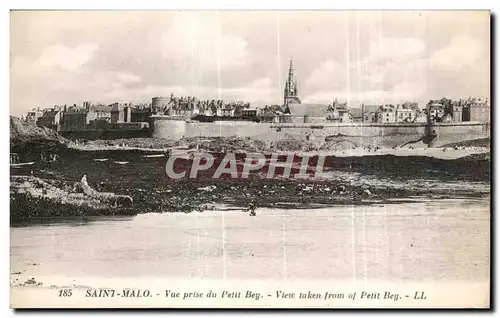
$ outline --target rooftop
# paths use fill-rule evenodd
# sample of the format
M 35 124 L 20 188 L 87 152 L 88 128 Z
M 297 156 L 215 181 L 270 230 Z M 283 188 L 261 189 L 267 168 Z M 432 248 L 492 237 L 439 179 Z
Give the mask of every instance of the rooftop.
M 86 113 L 87 111 L 87 109 L 83 107 L 71 107 L 66 110 L 66 114 L 77 114 Z
M 52 118 L 56 116 L 59 112 L 59 110 L 48 110 L 43 113 L 42 117 L 47 118 Z
M 112 109 L 110 106 L 98 105 L 94 105 L 90 107 L 90 110 L 97 112 L 111 112 L 111 108 Z
M 297 116 L 304 117 L 302 116 L 317 117 L 325 117 L 326 115 L 326 111 L 328 107 L 328 105 L 322 104 L 290 104 L 288 105 L 290 112 L 291 116 Z

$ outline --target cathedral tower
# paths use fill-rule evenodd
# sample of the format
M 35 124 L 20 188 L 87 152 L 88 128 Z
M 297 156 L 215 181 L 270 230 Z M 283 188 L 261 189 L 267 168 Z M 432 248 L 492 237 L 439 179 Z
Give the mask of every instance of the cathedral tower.
M 284 90 L 284 105 L 286 106 L 291 103 L 295 103 L 300 104 L 301 102 L 297 95 L 298 95 L 297 85 L 297 81 L 295 76 L 292 59 L 290 59 L 290 63 L 288 75 Z

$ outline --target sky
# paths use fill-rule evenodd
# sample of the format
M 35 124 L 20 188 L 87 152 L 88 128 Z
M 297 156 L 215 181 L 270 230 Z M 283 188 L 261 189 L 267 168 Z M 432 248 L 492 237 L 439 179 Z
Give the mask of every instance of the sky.
M 298 84 L 298 94 L 304 103 L 330 103 L 334 100 L 347 101 L 353 108 L 360 104 L 400 103 L 406 101 L 415 101 L 424 104 L 431 99 L 475 96 L 485 98 L 490 96 L 490 14 L 486 11 L 173 11 L 11 11 L 10 68 L 10 114 L 18 116 L 35 107 L 45 108 L 55 105 L 80 105 L 85 101 L 108 104 L 116 102 L 150 103 L 153 96 L 195 96 L 201 99 L 247 100 L 254 106 L 281 104 L 290 58 L 293 58 Z

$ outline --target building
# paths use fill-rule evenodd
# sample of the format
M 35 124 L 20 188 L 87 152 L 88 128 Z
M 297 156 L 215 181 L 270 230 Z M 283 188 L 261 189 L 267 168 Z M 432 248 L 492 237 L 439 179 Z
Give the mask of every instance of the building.
M 291 118 L 291 122 L 295 124 L 314 123 L 326 123 L 326 116 L 328 105 L 322 104 L 289 104 L 288 107 L 290 112 Z
M 445 113 L 441 119 L 440 118 L 440 122 L 446 123 L 450 123 L 453 122 L 453 118 L 452 114 L 445 112 Z
M 464 105 L 462 109 L 462 121 L 487 122 L 491 122 L 491 108 L 489 104 L 487 98 L 484 102 L 480 99 L 477 100 L 470 97 L 465 106 Z
M 439 100 L 431 101 L 431 103 L 444 105 L 444 113 L 442 117 L 441 117 L 439 121 L 444 122 L 461 122 L 463 118 L 463 107 L 466 102 L 462 100 L 458 101 L 453 101 L 450 99 L 444 97 Z
M 284 102 L 280 112 L 276 112 L 273 121 L 283 123 L 303 124 L 306 123 L 325 123 L 328 109 L 328 105 L 324 104 L 303 104 L 298 96 L 298 87 L 292 61 L 291 59 L 287 78 L 284 89 Z
M 140 105 L 135 107 L 131 110 L 131 122 L 149 122 L 150 116 L 151 118 L 152 112 L 151 107 L 147 106 Z
M 256 118 L 257 116 L 257 109 L 243 109 L 242 112 L 241 116 L 244 118 Z
M 491 109 L 488 105 L 474 104 L 470 106 L 470 121 L 479 122 L 490 122 L 490 117 Z
M 437 102 L 431 101 L 431 102 L 427 104 L 426 111 L 427 109 L 428 120 L 432 122 L 440 122 L 443 117 L 445 113 L 445 108 L 443 104 Z
M 334 122 L 351 122 L 352 120 L 352 115 L 351 115 L 346 103 L 340 103 L 335 100 L 332 105 L 328 105 L 325 115 L 327 121 Z
M 363 112 L 362 108 L 350 108 L 349 110 L 350 118 L 352 122 L 363 122 L 364 119 Z
M 380 107 L 380 105 L 366 105 L 362 104 L 361 106 L 363 117 L 362 121 L 366 123 L 372 123 L 377 122 L 377 112 Z
M 61 124 L 61 130 L 72 131 L 80 130 L 84 130 L 87 124 L 87 108 L 83 107 L 76 106 L 75 104 L 68 108 L 64 113 Z
M 280 117 L 283 113 L 281 106 L 277 105 L 267 105 L 264 107 L 259 109 L 257 116 L 260 122 L 273 123 L 279 123 L 280 121 Z
M 376 122 L 379 123 L 392 123 L 396 122 L 396 106 L 392 105 L 384 105 L 380 106 L 376 114 Z
M 363 120 L 364 123 L 372 123 L 377 121 L 376 112 L 370 112 L 368 113 L 364 113 Z
M 124 114 L 124 118 L 123 122 L 126 123 L 130 123 L 131 121 L 132 116 L 131 115 L 132 111 L 132 107 L 131 103 L 127 105 L 125 105 L 123 110 Z
M 25 120 L 25 121 L 29 123 L 36 124 L 37 120 L 43 115 L 43 111 L 39 108 L 36 108 L 28 112 L 27 113 Z
M 57 108 L 50 108 L 52 109 L 47 109 L 43 112 L 42 116 L 37 119 L 36 124 L 37 126 L 42 127 L 46 127 L 54 130 L 59 131 L 61 122 L 61 116 L 62 112 Z
M 111 109 L 110 112 L 110 122 L 113 123 L 124 122 L 124 107 L 123 105 L 116 102 L 110 105 L 109 105 Z
M 461 99 L 460 101 L 452 101 L 451 99 L 443 98 L 438 102 L 443 105 L 444 105 L 444 116 L 446 116 L 446 118 L 442 117 L 444 118 L 440 121 L 447 122 L 462 122 L 463 120 L 463 108 L 464 106 L 467 102 L 466 101 Z
M 413 122 L 413 121 L 416 117 L 416 112 L 414 109 L 408 108 L 403 108 L 402 104 L 401 106 L 396 109 L 395 120 L 397 122 Z
M 162 112 L 166 109 L 169 108 L 171 100 L 173 99 L 173 95 L 172 93 L 171 97 L 153 97 L 151 106 L 152 108 L 152 113 L 157 113 Z
M 452 118 L 453 122 L 462 122 L 463 114 L 463 104 L 462 106 L 459 102 L 458 104 L 454 104 L 452 110 Z
M 84 106 L 87 110 L 87 122 L 89 123 L 96 120 L 107 119 L 111 120 L 111 115 L 112 107 L 109 105 L 95 105 L 85 104 L 84 102 Z
M 224 117 L 234 117 L 235 110 L 231 108 L 225 108 L 223 109 L 217 109 L 217 116 Z
M 285 107 L 289 105 L 290 104 L 299 104 L 302 102 L 301 101 L 298 96 L 298 87 L 296 78 L 294 70 L 292 58 L 290 61 L 288 76 L 285 84 L 284 93 L 284 105 Z
M 428 120 L 436 122 L 464 122 L 468 121 L 485 122 L 490 122 L 490 116 L 491 110 L 487 100 L 483 100 L 469 97 L 468 99 L 461 99 L 458 101 L 453 101 L 447 98 L 442 98 L 439 100 L 432 100 L 427 104 L 426 111 L 428 116 Z

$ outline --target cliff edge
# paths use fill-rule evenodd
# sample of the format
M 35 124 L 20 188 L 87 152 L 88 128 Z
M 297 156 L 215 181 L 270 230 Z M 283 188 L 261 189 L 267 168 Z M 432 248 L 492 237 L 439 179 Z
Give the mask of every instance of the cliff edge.
M 11 151 L 18 152 L 31 151 L 39 149 L 41 150 L 49 148 L 52 149 L 65 149 L 69 141 L 53 130 L 45 127 L 39 127 L 33 124 L 25 122 L 18 118 L 10 116 L 10 147 Z

